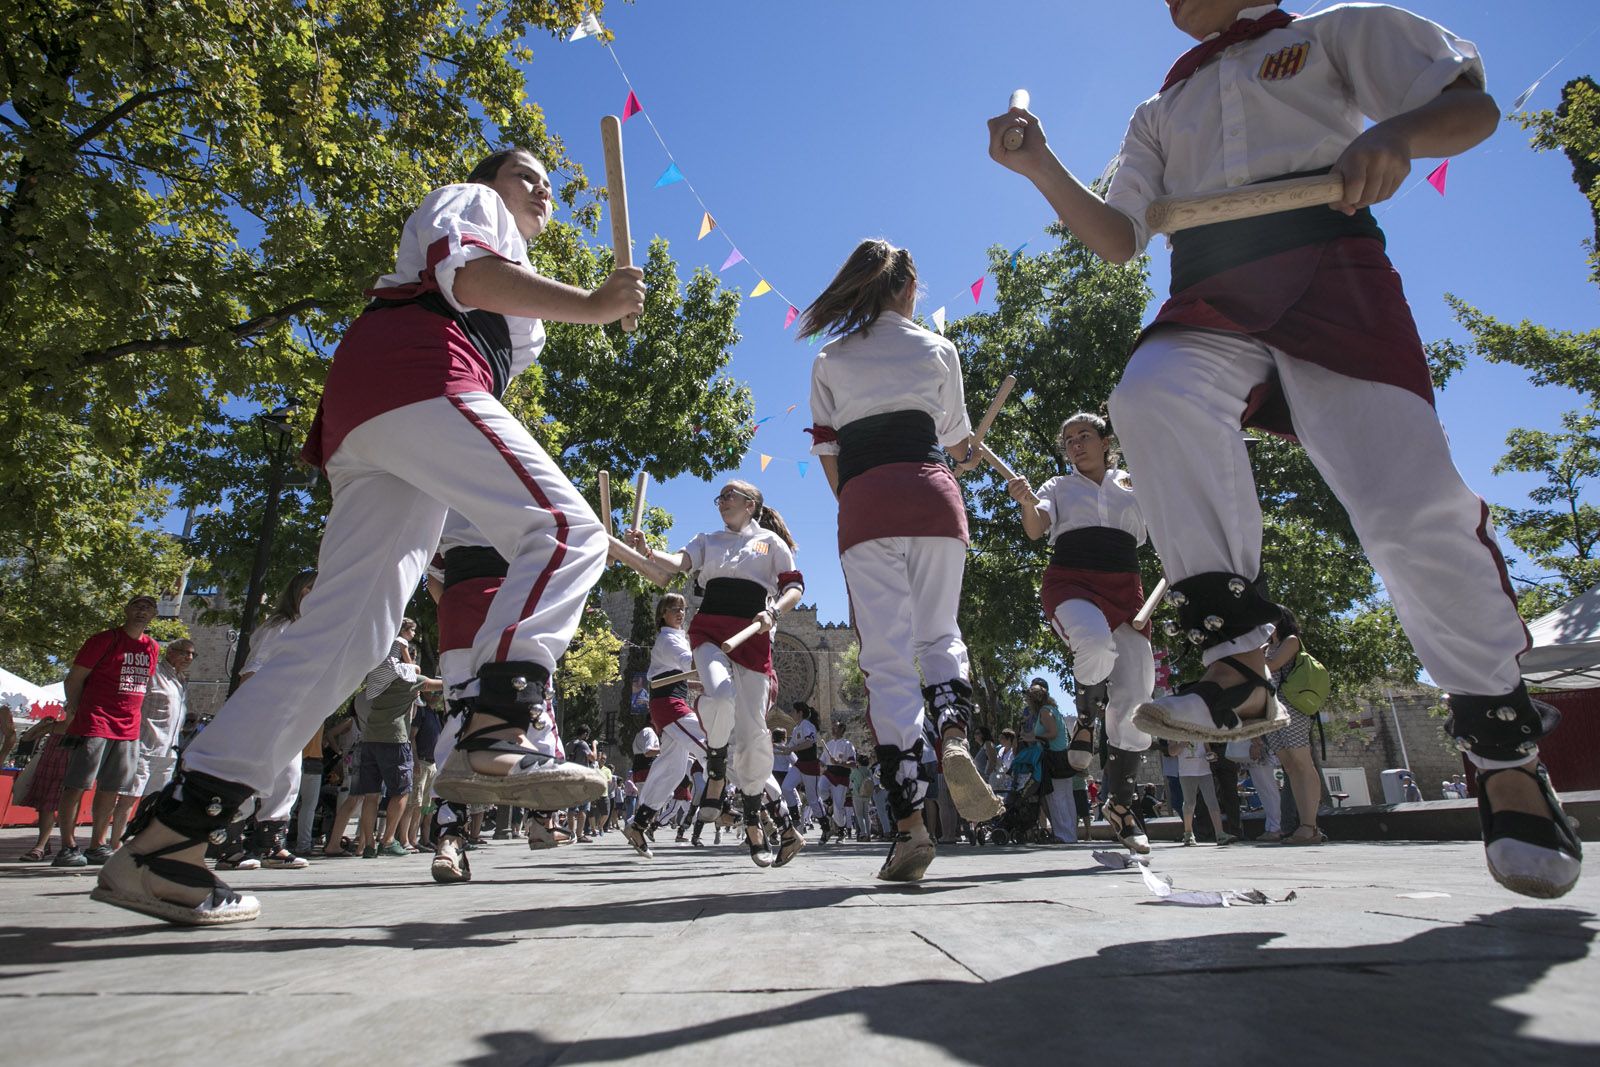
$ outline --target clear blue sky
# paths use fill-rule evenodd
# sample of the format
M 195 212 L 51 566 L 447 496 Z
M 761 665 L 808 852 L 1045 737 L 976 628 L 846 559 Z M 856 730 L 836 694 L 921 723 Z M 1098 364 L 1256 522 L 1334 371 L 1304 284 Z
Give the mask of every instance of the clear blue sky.
M 1049 208 L 1026 183 L 987 160 L 984 120 L 1004 109 L 1011 89 L 1025 85 L 1059 155 L 1085 180 L 1098 175 L 1116 151 L 1127 117 L 1188 42 L 1168 21 L 1162 0 L 1119 0 L 1114 4 L 1033 0 L 997 5 L 900 0 L 773 5 L 713 0 L 685 3 L 609 4 L 603 20 L 616 34 L 614 49 L 666 143 L 724 230 L 697 242 L 701 211 L 686 185 L 651 188 L 669 161 L 640 116 L 624 126 L 634 240 L 662 235 L 684 268 L 721 266 L 732 238 L 748 260 L 723 276 L 748 294 L 761 276 L 801 308 L 817 294 L 859 238 L 879 235 L 913 250 L 929 293 L 923 312 L 948 303 L 952 319 L 974 308 L 966 287 L 984 271 L 988 246 L 1042 245 Z M 1563 156 L 1531 152 L 1521 126 L 1506 121 L 1490 141 L 1452 163 L 1444 199 L 1426 185 L 1379 209 L 1425 340 L 1460 335 L 1441 298 L 1452 291 L 1504 318 L 1582 330 L 1594 327 L 1597 290 L 1587 283 L 1583 242 L 1591 223 Z M 802 479 L 794 463 L 779 460 L 760 473 L 758 453 L 804 460 L 810 349 L 782 330 L 784 299 L 774 294 L 745 302 L 731 373 L 750 384 L 763 425 L 739 474 L 757 483 L 795 529 L 811 600 L 823 619 L 843 620 L 848 609 L 834 545 L 835 504 L 815 464 Z M 1600 12 L 1590 0 L 1526 0 L 1522 3 L 1415 0 L 1409 7 L 1479 44 L 1501 109 L 1574 46 L 1578 48 L 1532 97 L 1530 108 L 1553 107 L 1566 78 L 1600 71 L 1600 33 Z M 1532 479 L 1490 474 L 1512 426 L 1556 429 L 1560 412 L 1584 403 L 1575 393 L 1532 387 L 1519 370 L 1473 363 L 1441 394 L 1439 406 L 1465 476 L 1491 502 L 1521 506 Z M 604 180 L 597 119 L 622 107 L 627 89 L 606 50 L 592 40 L 568 44 L 537 41 L 529 92 L 594 181 Z M 675 513 L 674 546 L 717 521 L 704 484 L 686 479 L 653 489 L 651 500 Z M 1167 253 L 1153 244 L 1156 292 L 1166 288 Z M 1289 10 L 1329 6 L 1304 0 Z

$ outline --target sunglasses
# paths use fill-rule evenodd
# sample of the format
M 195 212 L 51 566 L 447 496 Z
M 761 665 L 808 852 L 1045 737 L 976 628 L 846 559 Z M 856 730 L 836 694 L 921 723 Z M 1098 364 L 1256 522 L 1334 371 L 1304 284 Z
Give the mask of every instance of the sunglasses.
M 747 500 L 753 503 L 755 498 L 736 490 L 729 489 L 722 492 L 713 498 L 713 502 L 718 505 L 736 498 Z

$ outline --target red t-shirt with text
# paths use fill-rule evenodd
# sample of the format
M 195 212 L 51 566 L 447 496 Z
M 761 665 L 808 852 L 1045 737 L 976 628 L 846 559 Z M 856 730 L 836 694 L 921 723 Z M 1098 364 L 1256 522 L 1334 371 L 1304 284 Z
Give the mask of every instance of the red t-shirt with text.
M 95 635 L 85 642 L 74 658 L 74 666 L 89 668 L 73 722 L 67 732 L 71 736 L 101 737 L 117 740 L 133 740 L 139 738 L 143 700 L 159 660 L 159 644 L 147 634 L 134 638 L 118 627 Z

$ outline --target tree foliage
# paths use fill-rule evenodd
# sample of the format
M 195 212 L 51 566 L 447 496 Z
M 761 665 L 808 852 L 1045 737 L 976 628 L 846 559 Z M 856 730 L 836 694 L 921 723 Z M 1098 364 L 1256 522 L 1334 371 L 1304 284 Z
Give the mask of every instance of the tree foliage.
M 1544 571 L 1555 575 L 1555 581 L 1526 578 L 1562 600 L 1581 593 L 1600 581 L 1600 560 L 1596 554 L 1600 541 L 1600 509 L 1582 499 L 1587 486 L 1600 472 L 1600 420 L 1593 411 L 1564 413 L 1563 432 L 1555 433 L 1518 428 L 1507 436 L 1508 451 L 1495 466 L 1495 474 L 1511 471 L 1543 475 L 1544 483 L 1527 494 L 1537 508 L 1495 508 L 1496 519 L 1516 546 Z

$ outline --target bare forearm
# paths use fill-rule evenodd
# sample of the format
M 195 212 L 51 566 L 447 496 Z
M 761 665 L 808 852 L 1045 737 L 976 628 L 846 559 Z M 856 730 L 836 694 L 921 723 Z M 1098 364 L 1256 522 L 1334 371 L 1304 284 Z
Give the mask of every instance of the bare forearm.
M 454 278 L 453 292 L 458 302 L 464 306 L 502 314 L 574 323 L 593 324 L 608 321 L 593 304 L 588 291 L 544 277 L 525 267 L 495 257 L 485 256 L 471 261 L 458 270 Z
M 793 609 L 800 601 L 804 590 L 797 586 L 792 586 L 783 592 L 774 606 L 775 614 L 780 615 Z
M 1118 210 L 1109 206 L 1096 194 L 1081 182 L 1052 154 L 1046 164 L 1030 178 L 1049 203 L 1062 223 L 1095 254 L 1112 263 L 1126 263 L 1137 254 L 1134 229 L 1129 219 Z
M 1475 147 L 1494 133 L 1500 119 L 1498 106 L 1489 94 L 1464 80 L 1459 80 L 1433 100 L 1420 107 L 1378 124 L 1405 141 L 1413 159 L 1452 157 Z
M 1043 537 L 1047 533 L 1049 524 L 1048 520 L 1036 507 L 1031 501 L 1024 500 L 1019 503 L 1022 522 L 1025 533 L 1029 539 L 1037 539 Z
M 839 491 L 838 457 L 834 455 L 819 455 L 819 461 L 830 488 L 837 499 Z

